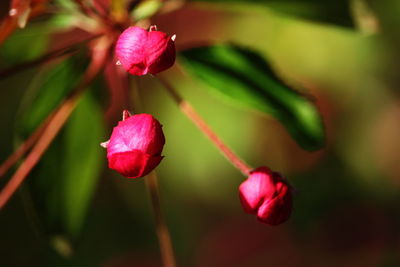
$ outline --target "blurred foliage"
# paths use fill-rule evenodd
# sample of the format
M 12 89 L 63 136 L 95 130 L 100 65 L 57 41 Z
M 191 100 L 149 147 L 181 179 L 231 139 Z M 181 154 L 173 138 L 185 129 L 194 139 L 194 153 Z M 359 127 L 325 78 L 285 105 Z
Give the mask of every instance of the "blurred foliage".
M 87 60 L 88 59 L 76 56 L 65 60 L 56 65 L 49 68 L 44 68 L 34 79 L 26 92 L 24 100 L 22 103 L 20 114 L 21 118 L 18 118 L 16 122 L 20 124 L 17 128 L 23 139 L 27 138 L 63 100 L 75 87 L 82 73 L 87 65 Z
M 47 23 L 40 22 L 38 23 L 33 23 L 26 28 L 17 31 L 4 42 L 1 47 L 0 54 L 1 58 L 8 64 L 14 64 L 21 63 L 25 61 L 32 60 L 38 58 L 45 50 L 50 38 L 50 34 L 52 33 L 51 26 Z M 29 44 L 29 49 L 27 49 L 27 44 Z
M 399 266 L 400 232 L 400 168 L 399 83 L 400 6 L 397 0 L 318 1 L 314 0 L 188 1 L 184 6 L 173 0 L 161 2 L 149 0 L 131 3 L 130 15 L 144 23 L 156 23 L 160 29 L 170 34 L 177 33 L 177 46 L 187 60 L 163 74 L 199 112 L 224 141 L 253 166 L 266 165 L 285 174 L 295 187 L 295 209 L 289 222 L 277 228 L 259 224 L 241 210 L 237 189 L 243 178 L 183 115 L 153 77 L 130 77 L 132 95 L 128 101 L 142 104 L 131 108 L 135 112 L 149 112 L 160 120 L 166 135 L 165 158 L 158 168 L 162 203 L 170 227 L 179 266 L 282 266 Z M 102 79 L 97 79 L 82 98 L 73 114 L 19 192 L 1 212 L 0 220 L 1 250 L 1 266 L 160 266 L 160 259 L 152 215 L 143 179 L 124 179 L 106 167 L 105 152 L 98 144 L 105 141 L 119 117 L 102 116 L 113 109 L 122 109 L 127 107 L 110 107 L 114 99 L 128 99 L 121 88 L 108 89 Z M 0 155 L 2 162 L 41 122 L 76 86 L 87 66 L 89 48 L 44 64 L 0 80 Z M 30 20 L 25 29 L 16 29 L 0 47 L 0 68 L 4 69 L 34 59 L 82 34 L 74 26 L 89 31 L 99 26 L 94 20 L 81 17 L 79 6 L 68 0 L 50 1 L 50 12 Z M 185 75 L 186 71 L 207 80 L 211 89 L 243 90 L 237 95 L 224 91 L 225 97 L 245 105 L 257 101 L 263 112 L 280 102 L 287 110 L 285 128 L 270 117 L 247 109 L 239 109 L 206 93 L 202 84 Z M 291 133 L 305 147 L 319 147 L 322 143 L 320 115 L 323 119 L 326 136 L 325 148 L 317 152 L 307 152 L 298 147 L 287 131 L 291 126 L 304 131 L 300 135 Z M 292 109 L 289 100 L 309 107 L 314 115 L 311 124 Z M 8 1 L 1 1 L 1 14 L 7 15 Z M 253 96 L 261 91 L 267 96 L 261 102 Z M 109 1 L 95 0 L 93 6 L 106 5 Z M 8 176 L 0 180 L 2 188 L 8 180 Z M 232 43 L 236 46 L 220 46 L 219 43 Z M 312 103 L 301 96 L 312 96 Z M 98 12 L 104 17 L 111 14 Z
M 191 0 L 194 1 L 205 1 L 226 3 L 237 2 L 261 5 L 292 16 L 328 23 L 349 27 L 353 27 L 353 23 L 349 8 L 349 0 L 326 0 L 322 1 L 318 0 L 219 0 L 215 1 L 205 0 Z
M 310 150 L 315 150 L 319 149 L 323 146 L 324 140 L 323 128 L 319 114 L 315 107 L 303 96 L 286 85 L 274 73 L 271 68 L 263 58 L 253 51 L 231 45 L 221 45 L 217 46 L 196 48 L 191 50 L 183 51 L 181 54 L 191 72 L 209 84 L 214 90 L 227 99 L 246 107 L 269 113 L 280 120 L 300 145 L 304 148 Z

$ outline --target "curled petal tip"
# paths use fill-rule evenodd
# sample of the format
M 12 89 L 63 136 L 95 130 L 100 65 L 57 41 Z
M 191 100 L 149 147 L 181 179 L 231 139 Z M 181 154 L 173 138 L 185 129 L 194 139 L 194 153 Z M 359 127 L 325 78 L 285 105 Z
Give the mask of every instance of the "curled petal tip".
M 17 13 L 17 9 L 15 8 L 13 8 L 9 10 L 9 16 L 11 16 L 11 17 L 16 15 Z
M 122 119 L 123 121 L 132 116 L 132 115 L 128 110 L 123 110 L 122 117 Z
M 31 11 L 31 10 L 29 7 L 25 9 L 19 16 L 17 20 L 18 27 L 21 28 L 25 28 L 27 22 Z
M 109 143 L 109 140 L 101 143 L 100 142 L 100 146 L 104 148 L 108 148 L 107 147 Z

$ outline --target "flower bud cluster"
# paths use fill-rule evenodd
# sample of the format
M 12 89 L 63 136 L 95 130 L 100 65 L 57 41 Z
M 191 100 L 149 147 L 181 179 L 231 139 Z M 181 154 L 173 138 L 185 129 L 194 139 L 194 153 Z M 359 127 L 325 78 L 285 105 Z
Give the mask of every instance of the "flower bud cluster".
M 148 114 L 139 114 L 131 116 L 128 111 L 123 111 L 123 118 L 113 130 L 110 140 L 103 145 L 107 148 L 107 155 L 109 167 L 117 171 L 122 175 L 129 178 L 143 177 L 153 170 L 163 160 L 161 154 L 165 141 L 164 135 L 160 124 L 154 117 Z M 288 182 L 279 173 L 271 171 L 268 167 L 260 167 L 250 172 L 247 180 L 242 183 L 239 188 L 240 201 L 245 212 L 256 215 L 259 221 L 271 225 L 278 225 L 288 220 L 292 210 L 292 189 Z M 123 68 L 133 75 L 155 74 L 172 66 L 175 60 L 175 53 L 174 36 L 170 37 L 166 34 L 159 31 L 153 26 L 148 31 L 139 27 L 134 26 L 125 30 L 120 36 L 116 45 L 116 54 Z

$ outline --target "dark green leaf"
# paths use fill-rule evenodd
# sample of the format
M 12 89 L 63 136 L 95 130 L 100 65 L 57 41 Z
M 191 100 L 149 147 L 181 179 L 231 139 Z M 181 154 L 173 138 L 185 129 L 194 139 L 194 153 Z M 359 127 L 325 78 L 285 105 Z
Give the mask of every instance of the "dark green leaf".
M 98 144 L 104 140 L 104 127 L 100 108 L 91 94 L 86 93 L 83 97 L 62 131 L 42 158 L 39 164 L 31 174 L 30 181 L 30 190 L 34 202 L 34 206 L 42 223 L 45 227 L 45 231 L 49 234 L 65 235 L 70 238 L 76 238 L 79 234 L 96 185 L 101 168 L 104 151 Z
M 1 46 L 0 53 L 0 61 L 6 65 L 11 65 L 35 59 L 38 57 L 46 50 L 50 35 L 54 30 L 45 23 L 30 23 L 26 28 L 22 29 L 18 29 L 10 36 L 8 38 Z
M 101 167 L 102 159 L 105 153 L 99 144 L 103 141 L 104 135 L 104 130 L 101 110 L 93 98 L 90 94 L 86 94 L 81 101 L 72 115 L 65 129 L 64 136 L 64 144 L 62 164 L 62 169 L 59 174 L 63 177 L 62 196 L 62 221 L 65 225 L 67 232 L 73 236 L 77 235 L 80 229 L 100 171 Z
M 256 53 L 236 46 L 228 45 L 219 45 L 217 46 L 200 47 L 184 51 L 180 55 L 185 65 L 192 74 L 198 77 L 210 86 L 209 88 L 221 95 L 225 98 L 241 105 L 262 111 L 271 114 L 283 123 L 292 136 L 298 143 L 302 147 L 308 150 L 313 150 L 321 148 L 324 142 L 324 131 L 319 113 L 314 104 L 302 95 L 285 85 L 273 72 L 265 60 Z
M 47 232 L 66 234 L 72 238 L 79 233 L 101 166 L 101 160 L 103 152 L 99 144 L 102 140 L 104 131 L 101 112 L 92 94 L 86 94 L 80 101 L 76 109 L 60 134 L 54 141 L 35 169 L 31 174 L 30 185 L 34 206 L 37 210 Z M 55 65 L 48 66 L 37 76 L 32 85 L 27 91 L 17 122 L 17 135 L 20 139 L 24 139 L 36 129 L 40 124 L 67 96 L 76 86 L 81 79 L 87 63 L 86 59 L 77 55 Z
M 21 112 L 21 117 L 18 121 L 19 132 L 23 134 L 24 137 L 28 136 L 57 106 L 75 86 L 79 80 L 87 63 L 82 59 L 76 56 L 63 61 L 55 66 L 50 66 L 50 69 L 47 68 L 37 75 L 30 88 L 28 88 Z
M 203 1 L 212 2 L 229 3 L 236 2 L 254 4 L 258 4 L 289 15 L 311 20 L 335 24 L 348 27 L 353 27 L 353 22 L 350 11 L 349 2 L 348 0 L 215 0 L 191 0 L 194 1 Z

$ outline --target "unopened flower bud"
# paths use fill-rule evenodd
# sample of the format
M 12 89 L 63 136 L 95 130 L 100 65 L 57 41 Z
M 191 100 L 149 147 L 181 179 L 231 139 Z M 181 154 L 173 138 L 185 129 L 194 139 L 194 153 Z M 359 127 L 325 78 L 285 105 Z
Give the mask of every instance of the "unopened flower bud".
M 176 55 L 175 50 L 174 38 L 170 37 L 165 33 L 157 30 L 155 26 L 153 26 L 148 30 L 135 26 L 126 29 L 120 36 L 116 45 L 116 55 L 122 66 L 130 73 L 134 75 L 156 74 L 171 67 L 174 64 Z
M 136 178 L 145 176 L 155 168 L 159 164 L 163 157 L 161 154 L 165 141 L 164 135 L 160 123 L 152 116 L 148 114 L 139 114 L 130 116 L 129 112 L 125 111 L 123 113 L 123 120 L 119 122 L 117 126 L 113 128 L 113 131 L 109 141 L 101 144 L 107 148 L 107 155 L 109 166 L 109 168 L 116 170 L 122 175 L 129 178 Z
M 279 173 L 273 172 L 266 167 L 259 167 L 251 172 L 247 180 L 242 183 L 239 188 L 241 204 L 246 212 L 252 214 L 256 214 L 259 221 L 272 225 L 277 225 L 286 221 L 290 216 L 292 208 L 292 191 L 291 187 L 288 183 Z

